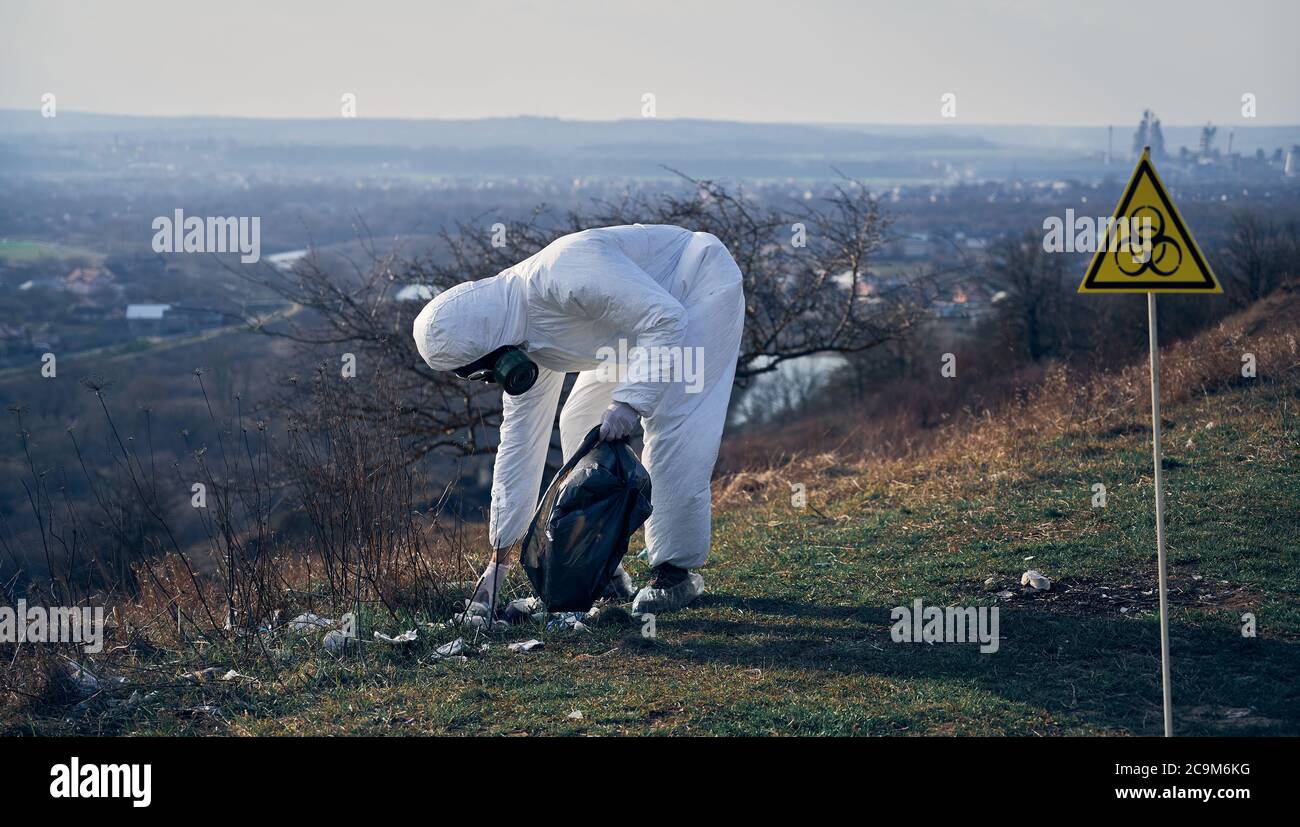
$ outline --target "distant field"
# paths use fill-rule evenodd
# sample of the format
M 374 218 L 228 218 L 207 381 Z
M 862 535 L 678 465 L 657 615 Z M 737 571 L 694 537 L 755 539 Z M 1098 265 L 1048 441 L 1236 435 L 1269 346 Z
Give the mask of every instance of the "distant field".
M 62 246 L 43 242 L 21 241 L 0 241 L 0 260 L 19 262 L 29 262 L 44 258 L 59 259 L 79 258 L 102 259 L 102 254 L 88 249 Z

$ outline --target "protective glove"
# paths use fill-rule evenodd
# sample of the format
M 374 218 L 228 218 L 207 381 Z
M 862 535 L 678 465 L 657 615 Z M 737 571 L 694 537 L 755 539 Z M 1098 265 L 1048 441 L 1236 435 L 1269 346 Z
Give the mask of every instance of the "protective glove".
M 639 422 L 639 416 L 632 407 L 622 402 L 616 402 L 607 407 L 602 417 L 600 428 L 600 439 L 607 441 L 614 441 L 624 439 L 631 436 Z
M 477 587 L 469 602 L 465 612 L 465 616 L 487 616 L 493 613 L 496 609 L 501 588 L 507 578 L 509 570 L 508 564 L 501 564 L 492 559 L 477 582 Z

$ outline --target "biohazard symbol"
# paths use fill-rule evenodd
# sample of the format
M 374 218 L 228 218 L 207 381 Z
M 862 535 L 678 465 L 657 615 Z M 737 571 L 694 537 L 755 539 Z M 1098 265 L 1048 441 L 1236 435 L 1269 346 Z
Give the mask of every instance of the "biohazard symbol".
M 1148 153 L 1144 152 L 1104 233 L 1098 233 L 1099 245 L 1078 292 L 1199 292 L 1222 293 L 1221 288 L 1156 173 Z
M 1183 259 L 1183 249 L 1173 237 L 1165 233 L 1166 219 L 1162 212 L 1148 205 L 1143 205 L 1134 210 L 1130 218 L 1128 250 L 1117 250 L 1113 253 L 1116 265 L 1126 276 L 1137 278 L 1149 270 L 1161 277 L 1170 277 L 1177 273 Z

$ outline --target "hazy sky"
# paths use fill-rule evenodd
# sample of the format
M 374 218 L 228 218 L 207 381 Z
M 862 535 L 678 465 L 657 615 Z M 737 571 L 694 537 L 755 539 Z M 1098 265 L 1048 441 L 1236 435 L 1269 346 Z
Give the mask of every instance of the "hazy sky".
M 584 2 L 297 0 L 67 2 L 63 0 L 0 0 L 0 108 L 38 108 L 42 93 L 54 92 L 60 110 L 162 115 L 207 114 L 264 117 L 337 117 L 343 92 L 355 93 L 360 117 L 458 118 L 526 114 L 592 119 L 640 117 L 643 92 L 656 95 L 657 116 L 767 121 L 894 123 L 940 123 L 940 95 L 956 93 L 958 123 L 1129 124 L 1148 105 L 1168 124 L 1300 124 L 1300 3 L 1295 0 L 1065 0 L 970 2 L 800 0 Z M 1241 96 L 1256 95 L 1257 120 L 1241 118 Z

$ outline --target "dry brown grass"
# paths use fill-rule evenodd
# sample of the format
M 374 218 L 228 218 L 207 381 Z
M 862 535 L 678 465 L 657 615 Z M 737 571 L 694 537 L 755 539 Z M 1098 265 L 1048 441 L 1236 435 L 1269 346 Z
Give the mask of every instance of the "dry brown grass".
M 1016 454 L 1027 442 L 1074 433 L 1129 433 L 1150 428 L 1149 370 L 1145 358 L 1117 370 L 1087 374 L 1060 364 L 1031 369 L 1036 380 L 1007 401 L 977 414 L 958 410 L 945 425 L 919 430 L 906 414 L 845 428 L 839 416 L 820 416 L 782 426 L 779 439 L 785 450 L 771 448 L 773 434 L 766 432 L 738 439 L 724 452 L 724 464 L 745 469 L 723 474 L 715 483 L 715 505 L 724 508 L 788 496 L 790 483 L 818 480 L 818 489 L 833 498 L 837 492 L 924 486 L 931 495 L 954 490 L 973 473 L 995 480 L 1024 474 Z M 1169 406 L 1246 382 L 1259 381 L 1295 382 L 1300 374 L 1300 283 L 1293 283 L 1198 335 L 1161 348 L 1161 406 Z M 1255 354 L 1257 379 L 1242 378 L 1242 357 L 1247 352 Z M 829 449 L 799 451 L 799 445 L 833 446 Z M 747 443 L 760 440 L 762 448 Z

